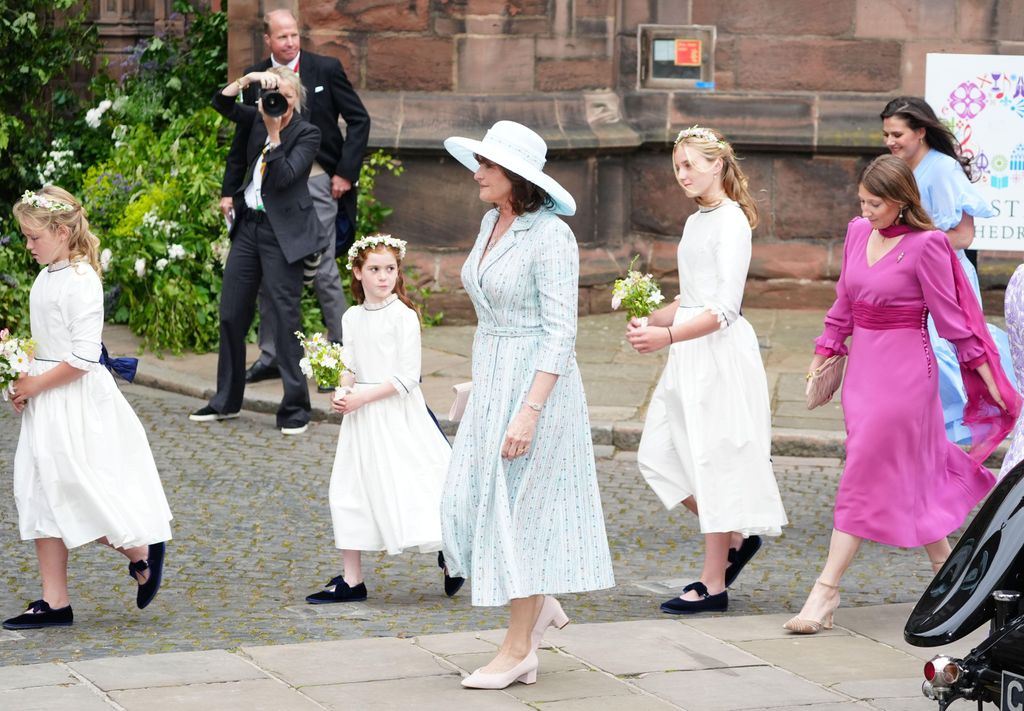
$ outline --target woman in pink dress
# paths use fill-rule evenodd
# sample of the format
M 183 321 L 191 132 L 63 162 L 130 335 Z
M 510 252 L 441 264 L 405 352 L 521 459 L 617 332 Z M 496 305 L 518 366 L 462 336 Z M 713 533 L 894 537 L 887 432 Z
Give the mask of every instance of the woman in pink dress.
M 827 561 L 799 614 L 784 625 L 790 631 L 807 635 L 832 627 L 832 615 L 840 603 L 839 582 L 864 539 L 898 547 L 924 547 L 935 571 L 939 569 L 951 551 L 946 536 L 955 531 L 996 481 L 982 463 L 1014 424 L 1021 400 L 1006 378 L 977 301 L 945 234 L 935 228 L 921 204 L 913 174 L 906 162 L 891 154 L 874 159 L 862 173 L 858 192 L 862 215 L 849 223 L 836 299 L 825 319 L 825 329 L 816 342 L 812 371 L 831 355 L 847 353 L 846 340 L 853 335 L 842 396 L 847 435 L 847 457 L 836 498 L 833 533 Z M 955 346 L 968 397 L 964 418 L 973 438 L 969 454 L 947 440 L 938 389 L 938 372 L 927 334 L 927 315 L 931 314 L 939 334 Z

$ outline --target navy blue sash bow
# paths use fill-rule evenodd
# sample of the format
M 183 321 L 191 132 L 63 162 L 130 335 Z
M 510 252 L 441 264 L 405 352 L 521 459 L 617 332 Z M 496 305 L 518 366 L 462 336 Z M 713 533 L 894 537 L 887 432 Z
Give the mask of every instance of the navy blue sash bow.
M 138 358 L 128 357 L 111 358 L 104 344 L 101 343 L 101 347 L 100 364 L 104 366 L 112 373 L 131 383 L 134 379 L 136 375 L 138 366 Z

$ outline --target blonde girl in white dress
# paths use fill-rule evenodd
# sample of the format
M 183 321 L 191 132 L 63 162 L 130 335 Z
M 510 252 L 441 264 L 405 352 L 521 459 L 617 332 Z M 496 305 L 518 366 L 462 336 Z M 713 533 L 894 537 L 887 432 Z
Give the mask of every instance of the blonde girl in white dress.
M 29 604 L 27 611 L 2 623 L 9 630 L 71 625 L 74 620 L 68 592 L 68 550 L 96 540 L 113 547 L 129 559 L 129 572 L 139 585 L 135 602 L 140 609 L 151 603 L 161 584 L 165 544 L 171 537 L 171 515 L 143 427 L 102 363 L 103 296 L 98 259 L 99 239 L 90 232 L 84 209 L 72 195 L 54 185 L 25 193 L 13 209 L 33 259 L 46 267 L 36 278 L 30 294 L 31 331 L 37 348 L 29 372 L 12 386 L 11 401 L 22 419 L 14 466 L 14 490 L 22 540 L 34 540 L 42 582 L 42 598 Z
M 440 499 L 451 456 L 451 446 L 430 415 L 419 387 L 421 364 L 420 320 L 417 310 L 406 295 L 401 267 L 407 242 L 384 235 L 371 235 L 356 242 L 349 251 L 349 266 L 354 277 L 352 288 L 357 306 L 348 309 L 342 318 L 346 366 L 350 369 L 332 403 L 332 410 L 344 414 L 331 478 L 329 496 L 336 547 L 342 550 L 344 570 L 320 591 L 305 597 L 310 604 L 363 601 L 368 596 L 361 565 L 361 551 L 385 551 L 393 556 L 407 550 L 438 553 L 438 566 L 445 568 L 441 547 Z M 449 577 L 445 571 L 445 593 L 452 597 L 463 583 L 463 578 Z
M 731 147 L 717 131 L 696 126 L 680 132 L 672 153 L 675 177 L 686 195 L 696 201 L 699 210 L 687 219 L 678 250 L 680 295 L 674 303 L 651 314 L 646 328 L 634 319 L 627 329 L 627 339 L 639 353 L 650 353 L 669 346 L 669 357 L 650 404 L 638 453 L 638 465 L 644 478 L 669 510 L 681 503 L 698 516 L 705 543 L 705 559 L 700 579 L 684 587 L 680 596 L 662 603 L 661 610 L 671 615 L 728 609 L 727 588 L 761 545 L 760 536 L 777 536 L 787 521 L 770 461 L 771 427 L 767 382 L 755 332 L 739 312 L 751 254 L 751 230 L 757 223 L 757 210 Z

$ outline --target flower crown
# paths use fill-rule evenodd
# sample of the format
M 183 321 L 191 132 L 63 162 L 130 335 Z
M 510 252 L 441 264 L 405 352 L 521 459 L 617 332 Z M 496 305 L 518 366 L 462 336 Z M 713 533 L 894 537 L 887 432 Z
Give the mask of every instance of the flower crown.
M 673 145 L 677 145 L 683 140 L 689 138 L 695 138 L 712 143 L 716 143 L 721 149 L 726 147 L 726 142 L 715 135 L 710 129 L 695 125 L 691 127 L 681 130 L 678 134 Z
M 74 207 L 68 204 L 51 199 L 27 189 L 21 196 L 20 202 L 52 212 L 70 212 L 74 210 Z
M 348 251 L 347 269 L 352 271 L 354 261 L 363 250 L 375 248 L 380 245 L 384 245 L 399 250 L 399 258 L 404 259 L 406 252 L 407 241 L 395 238 L 388 234 L 373 234 L 360 239 L 353 244 Z

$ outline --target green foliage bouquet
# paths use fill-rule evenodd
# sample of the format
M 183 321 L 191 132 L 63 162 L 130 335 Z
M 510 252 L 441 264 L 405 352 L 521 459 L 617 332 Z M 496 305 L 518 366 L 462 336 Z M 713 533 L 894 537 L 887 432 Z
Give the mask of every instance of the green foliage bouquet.
M 628 314 L 632 318 L 644 319 L 656 308 L 661 304 L 664 298 L 659 287 L 650 273 L 643 274 L 633 268 L 640 255 L 636 255 L 631 261 L 629 270 L 626 277 L 615 281 L 613 287 L 612 306 L 613 310 L 618 310 L 621 306 L 625 306 Z
M 30 339 L 11 337 L 7 328 L 0 330 L 0 391 L 4 400 L 7 401 L 11 386 L 21 375 L 28 372 L 35 349 L 35 342 Z
M 319 387 L 337 388 L 340 384 L 342 376 L 346 370 L 344 348 L 339 344 L 330 342 L 320 332 L 314 333 L 308 337 L 298 330 L 295 334 L 302 345 L 304 355 L 299 364 L 303 373 L 307 378 L 314 379 Z

